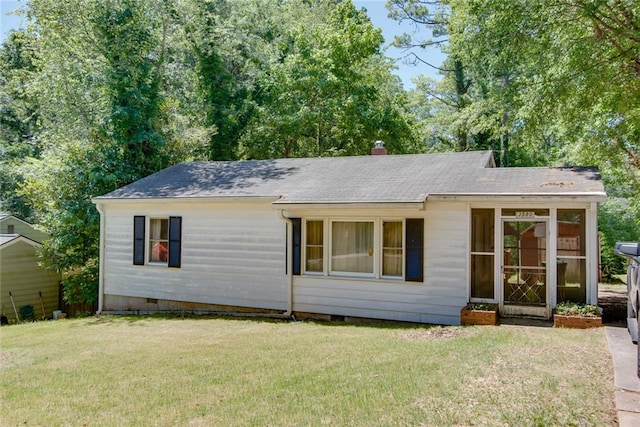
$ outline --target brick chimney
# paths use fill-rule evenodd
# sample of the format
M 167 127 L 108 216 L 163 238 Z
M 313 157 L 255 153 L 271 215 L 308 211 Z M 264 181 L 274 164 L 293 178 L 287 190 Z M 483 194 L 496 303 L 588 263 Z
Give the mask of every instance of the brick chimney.
M 380 140 L 379 140 L 375 142 L 375 146 L 373 147 L 371 151 L 371 155 L 387 155 L 387 151 L 384 147 L 384 142 Z

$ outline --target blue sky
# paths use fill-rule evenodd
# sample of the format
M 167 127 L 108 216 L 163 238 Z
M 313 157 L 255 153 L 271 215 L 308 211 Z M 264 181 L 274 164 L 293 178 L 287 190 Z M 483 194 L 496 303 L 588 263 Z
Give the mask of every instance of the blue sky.
M 386 55 L 396 60 L 398 68 L 395 73 L 400 76 L 406 89 L 414 88 L 411 77 L 421 74 L 437 78 L 436 71 L 425 65 L 414 66 L 403 63 L 402 58 L 410 53 L 390 46 L 395 36 L 404 33 L 414 33 L 416 29 L 405 23 L 401 24 L 387 17 L 388 12 L 385 6 L 385 0 L 352 0 L 358 9 L 365 8 L 374 26 L 382 28 L 386 47 Z M 0 0 L 0 38 L 4 39 L 9 30 L 16 28 L 24 24 L 23 19 L 18 16 L 7 14 L 19 7 L 24 6 L 26 0 Z M 417 52 L 435 65 L 440 65 L 444 59 L 444 55 L 436 48 L 425 52 Z

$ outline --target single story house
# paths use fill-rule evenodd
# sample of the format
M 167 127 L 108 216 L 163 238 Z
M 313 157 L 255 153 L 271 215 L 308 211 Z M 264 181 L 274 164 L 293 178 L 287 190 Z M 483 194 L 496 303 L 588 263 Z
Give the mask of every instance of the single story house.
M 16 311 L 20 320 L 31 311 L 32 315 L 31 319 L 39 319 L 43 317 L 42 309 L 44 308 L 44 317 L 52 317 L 53 311 L 58 308 L 60 275 L 41 266 L 37 250 L 41 243 L 48 235 L 27 222 L 11 215 L 0 215 L 0 299 L 1 313 L 12 323 L 16 322 Z
M 180 163 L 93 200 L 101 214 L 99 312 L 186 310 L 230 310 L 333 317 L 357 317 L 451 325 L 460 324 L 460 309 L 470 301 L 497 303 L 502 315 L 549 317 L 557 303 L 566 298 L 596 304 L 598 271 L 597 208 L 606 197 L 597 168 L 587 167 L 496 168 L 491 151 L 456 153 Z M 379 146 L 371 154 L 387 154 Z

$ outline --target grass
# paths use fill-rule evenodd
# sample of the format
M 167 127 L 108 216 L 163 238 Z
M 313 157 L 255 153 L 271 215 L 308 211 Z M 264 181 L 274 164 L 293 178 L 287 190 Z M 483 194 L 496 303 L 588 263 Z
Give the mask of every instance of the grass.
M 403 425 L 614 425 L 613 374 L 603 329 L 579 330 L 504 325 L 496 327 L 431 327 L 222 319 L 106 317 L 24 324 L 1 328 L 0 379 L 1 425 L 144 425 L 163 426 L 186 425 L 198 426 Z

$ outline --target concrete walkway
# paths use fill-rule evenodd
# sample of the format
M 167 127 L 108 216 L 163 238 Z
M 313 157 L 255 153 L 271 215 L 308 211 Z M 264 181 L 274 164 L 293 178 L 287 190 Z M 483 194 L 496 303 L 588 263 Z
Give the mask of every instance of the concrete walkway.
M 618 416 L 619 426 L 624 427 L 635 427 L 640 426 L 640 380 L 637 375 L 637 346 L 632 343 L 631 339 L 626 327 L 605 326 L 608 347 L 613 359 L 615 394 L 615 400 Z

